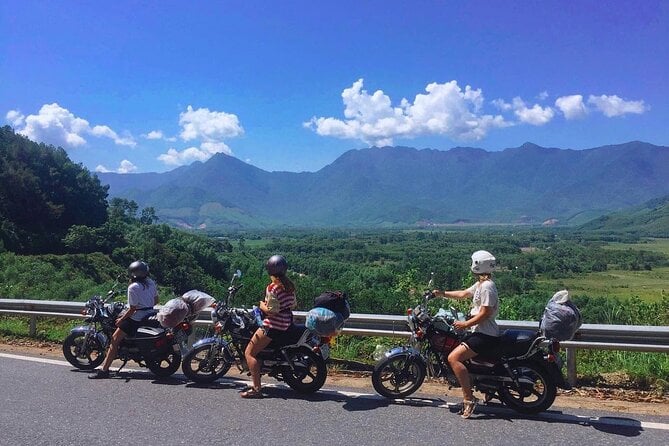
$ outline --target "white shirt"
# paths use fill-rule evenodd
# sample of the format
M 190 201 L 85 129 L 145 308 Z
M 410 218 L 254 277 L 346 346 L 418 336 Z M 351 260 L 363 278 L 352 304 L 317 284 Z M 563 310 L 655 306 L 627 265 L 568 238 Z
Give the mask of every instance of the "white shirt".
M 489 317 L 482 321 L 472 327 L 472 331 L 496 337 L 500 335 L 498 326 L 495 320 L 499 310 L 498 297 L 498 293 L 495 285 L 492 280 L 487 280 L 483 282 L 477 282 L 467 290 L 473 295 L 472 306 L 470 313 L 473 317 L 481 312 L 481 307 L 490 307 L 492 311 Z
M 128 299 L 128 305 L 137 307 L 138 308 L 148 308 L 145 310 L 137 310 L 130 318 L 136 321 L 140 321 L 150 314 L 150 310 L 155 304 L 155 298 L 157 295 L 157 287 L 155 283 L 152 279 L 145 279 L 144 284 L 141 282 L 134 282 L 130 284 L 127 291 Z

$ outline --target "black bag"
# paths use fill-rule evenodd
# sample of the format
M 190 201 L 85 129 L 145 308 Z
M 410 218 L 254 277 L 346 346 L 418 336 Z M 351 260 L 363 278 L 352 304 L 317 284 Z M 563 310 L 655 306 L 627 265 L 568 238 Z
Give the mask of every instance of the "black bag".
M 340 291 L 326 291 L 314 299 L 314 307 L 320 307 L 325 308 L 342 315 L 344 319 L 348 319 L 350 315 L 350 306 L 346 294 Z

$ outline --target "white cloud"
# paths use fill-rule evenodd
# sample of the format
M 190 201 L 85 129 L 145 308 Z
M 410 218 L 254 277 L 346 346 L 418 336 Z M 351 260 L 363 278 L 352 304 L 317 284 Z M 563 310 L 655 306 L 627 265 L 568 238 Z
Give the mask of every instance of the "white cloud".
M 121 137 L 109 127 L 105 125 L 90 126 L 88 121 L 76 116 L 68 110 L 55 103 L 43 105 L 37 114 L 25 117 L 17 111 L 10 111 L 6 116 L 17 128 L 17 132 L 35 141 L 68 147 L 77 147 L 87 144 L 84 136 L 91 135 L 97 137 L 103 137 L 111 139 L 118 145 L 135 146 L 135 142 L 131 136 Z
M 162 154 L 157 158 L 168 165 L 177 166 L 188 164 L 197 161 L 206 161 L 212 156 L 217 153 L 224 153 L 229 155 L 233 155 L 230 149 L 224 142 L 210 142 L 203 142 L 198 149 L 198 147 L 190 147 L 182 151 L 178 151 L 174 148 L 170 148 L 167 153 Z
M 163 139 L 164 137 L 163 132 L 159 130 L 154 130 L 152 131 L 151 131 L 147 134 L 142 136 L 150 140 Z
M 138 169 L 133 163 L 128 160 L 123 159 L 118 168 L 114 171 L 109 169 L 102 164 L 98 165 L 95 169 L 96 172 L 104 173 L 113 172 L 124 174 L 131 173 L 137 171 Z
M 179 117 L 179 122 L 182 127 L 180 138 L 185 141 L 200 140 L 199 146 L 192 146 L 180 151 L 172 147 L 165 153 L 158 156 L 159 161 L 171 166 L 178 166 L 188 164 L 195 161 L 205 161 L 218 153 L 233 154 L 227 143 L 223 142 L 223 138 L 235 137 L 243 134 L 244 131 L 236 115 L 224 112 L 212 111 L 206 108 L 202 108 L 195 110 L 189 105 L 186 111 L 181 113 Z M 174 143 L 175 138 L 163 138 Z
M 186 111 L 181 113 L 179 119 L 179 124 L 183 127 L 180 136 L 184 141 L 190 141 L 196 139 L 212 140 L 216 141 L 228 137 L 235 137 L 241 135 L 244 131 L 240 124 L 237 116 L 231 113 L 211 111 L 206 108 L 202 108 L 195 110 L 189 105 Z
M 10 110 L 6 115 L 6 119 L 12 126 L 13 127 L 19 127 L 23 126 L 25 118 L 25 116 L 17 110 Z
M 537 95 L 537 99 L 542 101 L 546 100 L 549 96 L 549 94 L 548 92 L 544 90 Z
M 598 96 L 590 95 L 587 103 L 592 105 L 602 112 L 605 116 L 610 117 L 620 116 L 628 113 L 641 114 L 650 109 L 645 104 L 643 100 L 635 101 L 627 101 L 615 95 L 602 95 Z
M 512 103 L 514 112 L 520 122 L 536 126 L 544 125 L 551 121 L 555 113 L 551 107 L 541 107 L 540 105 L 536 104 L 529 108 L 526 104 L 520 97 L 514 98 Z
M 137 171 L 137 167 L 131 162 L 127 160 L 123 159 L 125 160 L 122 160 L 118 169 L 117 170 L 118 173 L 129 173 Z
M 381 89 L 371 94 L 363 89 L 363 79 L 359 79 L 342 92 L 345 120 L 329 117 L 314 117 L 303 125 L 323 136 L 332 136 L 344 139 L 359 139 L 378 146 L 391 145 L 395 137 L 413 137 L 432 134 L 445 134 L 455 139 L 466 140 L 477 140 L 486 136 L 490 129 L 504 127 L 510 125 L 500 116 L 484 115 L 480 113 L 484 100 L 481 90 L 466 86 L 463 91 L 454 80 L 443 84 L 431 83 L 425 87 L 426 94 L 417 94 L 412 104 L 406 99 L 401 100 L 399 106 L 393 107 L 391 99 Z
M 587 115 L 588 111 L 583 100 L 583 96 L 579 94 L 574 95 L 564 96 L 556 98 L 555 105 L 564 115 L 567 120 L 576 119 L 584 117 Z
M 551 107 L 541 107 L 540 105 L 536 104 L 531 107 L 528 106 L 523 99 L 519 97 L 515 97 L 510 104 L 502 99 L 496 99 L 492 101 L 492 104 L 502 111 L 507 112 L 513 111 L 519 122 L 522 123 L 538 126 L 545 125 L 553 119 L 555 112 Z

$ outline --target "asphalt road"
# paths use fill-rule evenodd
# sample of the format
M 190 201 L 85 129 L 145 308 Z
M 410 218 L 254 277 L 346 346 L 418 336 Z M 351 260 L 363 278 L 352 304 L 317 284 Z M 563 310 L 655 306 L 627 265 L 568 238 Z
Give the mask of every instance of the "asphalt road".
M 617 413 L 570 410 L 551 410 L 538 416 L 524 416 L 497 405 L 483 406 L 467 421 L 457 415 L 456 400 L 440 397 L 392 402 L 361 390 L 328 387 L 313 395 L 305 397 L 280 384 L 273 384 L 265 388 L 266 398 L 258 400 L 242 400 L 237 392 L 245 385 L 243 380 L 224 378 L 209 386 L 189 384 L 180 373 L 169 379 L 156 380 L 149 372 L 132 370 L 108 380 L 89 381 L 84 372 L 78 371 L 64 361 L 20 356 L 0 353 L 0 391 L 2 406 L 0 413 L 0 445 L 183 445 L 393 445 L 397 444 L 442 445 L 457 444 L 490 445 L 664 445 L 669 444 L 669 416 L 621 415 Z

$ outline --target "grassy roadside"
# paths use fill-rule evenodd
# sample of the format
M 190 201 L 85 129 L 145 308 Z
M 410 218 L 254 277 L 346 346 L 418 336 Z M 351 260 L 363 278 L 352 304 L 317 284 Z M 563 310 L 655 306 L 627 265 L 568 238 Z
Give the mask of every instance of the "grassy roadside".
M 661 353 L 649 353 L 581 350 L 577 352 L 578 385 L 590 385 L 652 391 L 662 394 L 669 392 L 669 355 Z M 82 321 L 47 318 L 38 318 L 36 334 L 36 338 L 29 338 L 29 317 L 0 316 L 0 340 L 15 339 L 43 341 L 53 343 L 61 343 L 72 327 L 80 325 Z M 333 359 L 361 364 L 365 368 L 372 365 L 375 350 L 384 351 L 388 348 L 402 344 L 402 340 L 380 337 L 366 337 L 341 335 L 335 339 L 331 353 Z

